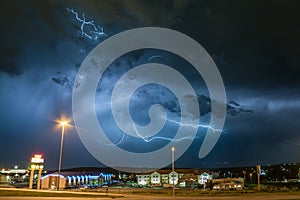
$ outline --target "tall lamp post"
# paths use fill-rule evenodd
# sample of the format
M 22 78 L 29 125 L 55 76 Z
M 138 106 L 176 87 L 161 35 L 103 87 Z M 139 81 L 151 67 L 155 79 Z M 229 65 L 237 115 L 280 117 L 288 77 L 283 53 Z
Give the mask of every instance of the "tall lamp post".
M 175 183 L 174 178 L 175 180 L 174 169 L 174 155 L 175 149 L 173 145 L 172 148 L 172 179 L 173 185 L 172 194 L 174 199 L 175 195 Z
M 69 125 L 68 124 L 68 122 L 63 120 L 64 121 L 60 121 L 59 123 L 62 127 L 61 136 L 60 151 L 59 159 L 58 174 L 58 185 L 57 190 L 59 190 L 60 184 L 60 174 L 61 170 L 62 156 L 63 142 L 64 138 L 65 126 Z
M 260 173 L 261 169 L 260 165 L 258 165 L 256 166 L 257 170 L 256 169 L 257 173 L 257 182 L 258 180 L 257 186 L 259 192 L 261 188 L 260 187 Z

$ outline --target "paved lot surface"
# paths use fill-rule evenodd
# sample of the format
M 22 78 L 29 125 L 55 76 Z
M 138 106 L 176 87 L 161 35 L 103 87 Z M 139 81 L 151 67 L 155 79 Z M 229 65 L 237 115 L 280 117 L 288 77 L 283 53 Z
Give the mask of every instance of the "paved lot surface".
M 175 200 L 232 200 L 284 200 L 300 200 L 300 196 L 298 195 L 254 195 L 246 196 L 242 196 L 232 197 L 228 196 L 208 197 L 175 197 Z M 0 197 L 0 200 L 32 200 L 30 199 L 37 200 L 70 200 L 75 198 L 73 197 Z M 121 196 L 113 199 L 126 200 L 171 200 L 174 198 L 170 197 L 162 197 L 150 196 L 130 195 L 126 195 L 122 198 Z M 75 199 L 84 200 L 98 199 L 101 200 L 111 200 L 112 198 L 101 197 L 101 198 L 96 197 L 94 198 L 77 198 Z
M 96 199 L 103 200 L 110 200 L 114 199 L 125 200 L 179 200 L 300 200 L 300 193 L 296 194 L 283 193 L 279 194 L 262 193 L 260 194 L 248 194 L 250 195 L 245 194 L 234 196 L 225 195 L 209 196 L 208 195 L 202 196 L 193 197 L 187 196 L 182 197 L 175 196 L 175 199 L 171 196 L 160 196 L 152 195 L 154 196 L 144 195 L 118 194 L 112 193 L 107 194 L 112 196 L 107 198 L 106 193 L 81 192 L 63 191 L 49 191 L 52 193 L 59 193 L 82 194 L 87 194 L 95 196 L 93 197 L 36 197 L 31 197 L 33 196 L 28 197 L 16 196 L 0 196 L 0 200 L 69 200 L 73 199 L 86 200 Z M 37 190 L 23 189 L 18 189 L 12 188 L 8 189 L 0 188 L 0 190 L 28 191 L 37 191 Z M 38 190 L 40 192 L 50 192 L 47 190 Z

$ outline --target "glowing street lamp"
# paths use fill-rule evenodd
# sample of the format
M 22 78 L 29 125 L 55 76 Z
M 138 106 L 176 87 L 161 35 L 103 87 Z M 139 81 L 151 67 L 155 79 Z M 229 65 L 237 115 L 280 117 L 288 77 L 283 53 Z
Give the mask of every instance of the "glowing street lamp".
M 61 170 L 62 156 L 63 142 L 64 138 L 65 126 L 69 125 L 68 124 L 68 121 L 62 120 L 63 121 L 58 121 L 59 125 L 61 125 L 62 129 L 61 134 L 60 152 L 59 159 L 58 174 L 58 185 L 57 190 L 59 190 L 60 182 L 60 174 Z
M 173 188 L 172 192 L 173 196 L 174 199 L 175 196 L 175 183 L 174 178 L 175 180 L 174 169 L 174 155 L 175 149 L 173 145 L 171 151 L 172 149 L 172 176 Z

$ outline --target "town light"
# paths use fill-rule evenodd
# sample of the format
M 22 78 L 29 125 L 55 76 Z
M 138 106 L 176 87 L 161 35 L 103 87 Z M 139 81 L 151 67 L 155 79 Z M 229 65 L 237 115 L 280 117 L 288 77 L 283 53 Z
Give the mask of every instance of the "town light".
M 60 121 L 60 125 L 64 126 L 68 125 L 68 122 L 66 121 Z
M 58 179 L 58 185 L 57 190 L 59 190 L 60 184 L 60 180 L 59 178 L 61 170 L 62 156 L 63 140 L 64 139 L 65 125 L 67 125 L 67 122 L 66 121 L 62 121 L 61 120 L 60 125 L 62 125 L 61 137 L 60 150 L 59 159 L 58 174 L 59 174 Z
M 172 176 L 173 188 L 172 193 L 173 199 L 175 196 L 175 182 L 174 178 L 175 180 L 174 167 L 174 156 L 175 148 L 173 145 L 171 150 L 172 152 Z
M 59 159 L 58 174 L 60 175 L 61 170 L 62 158 L 63 143 L 65 130 L 65 126 L 68 126 L 69 125 L 69 121 L 68 121 L 64 119 L 63 119 L 56 122 L 60 123 L 58 124 L 62 126 L 61 135 L 60 150 Z M 58 176 L 58 185 L 57 190 L 59 190 L 60 184 L 60 176 Z

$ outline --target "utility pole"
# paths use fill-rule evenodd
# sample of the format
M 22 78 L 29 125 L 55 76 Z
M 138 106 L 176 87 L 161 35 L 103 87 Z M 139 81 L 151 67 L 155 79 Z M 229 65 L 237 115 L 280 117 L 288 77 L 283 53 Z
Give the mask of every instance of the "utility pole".
M 260 187 L 260 173 L 261 169 L 260 165 L 258 165 L 256 166 L 257 174 L 257 182 L 258 180 L 257 184 L 259 184 L 257 186 L 259 192 L 261 188 Z
M 172 150 L 172 179 L 173 185 L 172 192 L 173 200 L 175 197 L 175 181 L 174 178 L 175 180 L 174 167 L 174 155 L 175 149 L 173 145 Z

